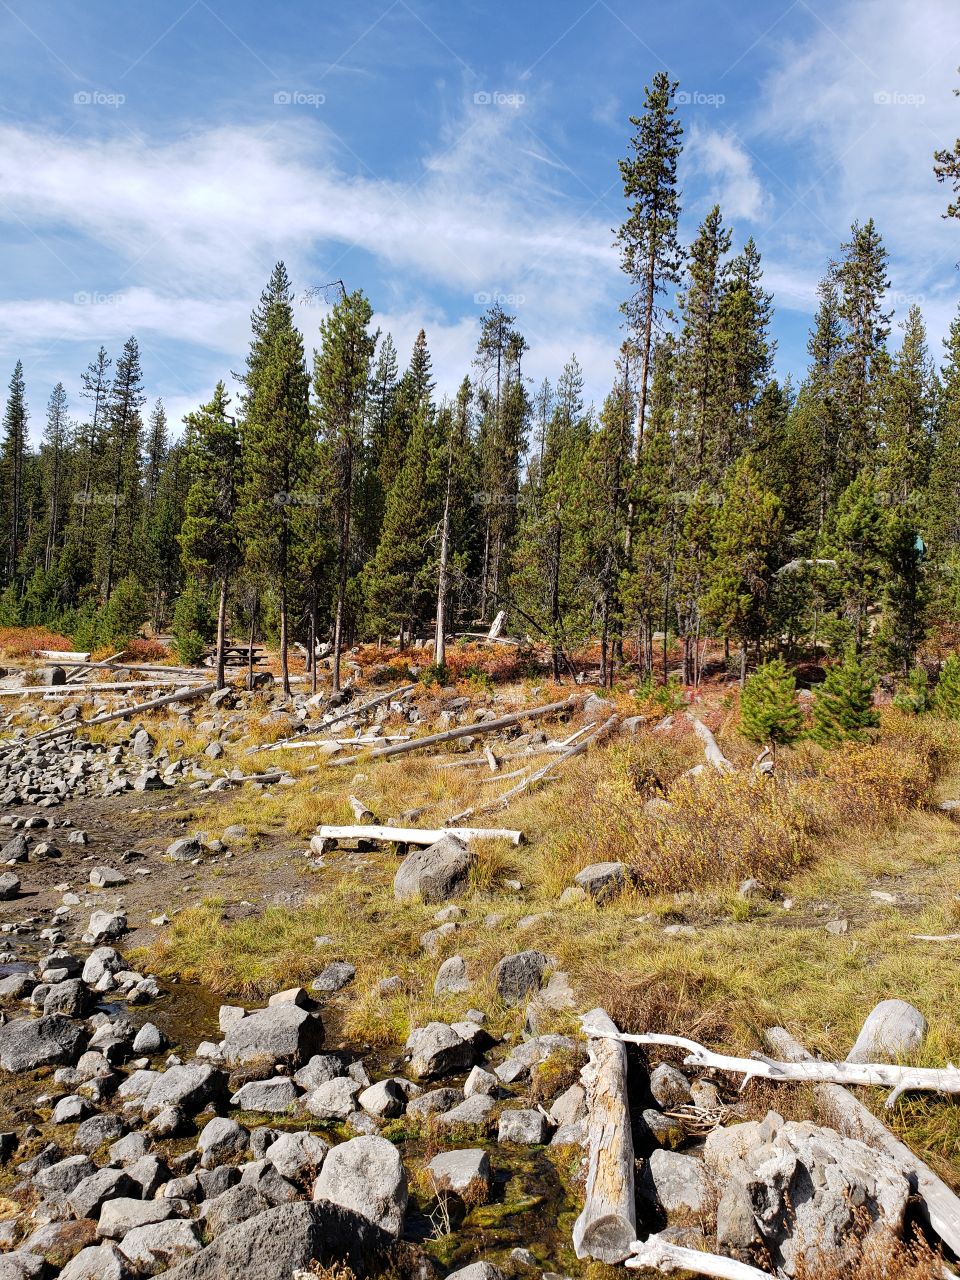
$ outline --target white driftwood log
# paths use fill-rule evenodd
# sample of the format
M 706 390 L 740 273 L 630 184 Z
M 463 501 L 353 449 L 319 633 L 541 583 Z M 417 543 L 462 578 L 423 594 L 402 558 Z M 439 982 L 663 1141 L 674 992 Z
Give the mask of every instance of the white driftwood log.
M 573 710 L 579 701 L 572 697 L 565 700 L 519 711 L 493 720 L 458 727 L 403 743 L 376 749 L 370 753 L 370 758 L 386 758 L 463 737 L 482 735 L 512 726 L 524 720 L 538 718 Z M 350 756 L 334 762 L 338 765 L 348 765 L 358 763 L 359 756 Z
M 749 1265 L 721 1255 L 707 1253 L 673 1244 L 655 1234 L 643 1242 L 635 1241 L 632 1247 L 632 1255 L 626 1259 L 625 1266 L 632 1269 L 649 1268 L 668 1273 L 683 1271 L 724 1280 L 774 1280 L 772 1274 Z
M 683 1037 L 651 1033 L 638 1035 L 600 1031 L 597 1035 L 607 1035 L 625 1042 L 683 1049 L 686 1053 L 685 1064 L 743 1075 L 742 1089 L 755 1077 L 776 1082 L 801 1082 L 875 1086 L 891 1089 L 885 1105 L 890 1109 L 905 1091 L 932 1091 L 944 1093 L 960 1093 L 960 1071 L 951 1064 L 944 1068 L 915 1068 L 883 1063 L 866 1064 L 847 1062 L 832 1062 L 813 1059 L 801 1061 L 778 1061 L 759 1054 L 752 1057 L 741 1057 L 714 1052 L 694 1041 Z
M 946 1184 L 851 1093 L 839 1084 L 823 1083 L 814 1086 L 814 1094 L 823 1113 L 842 1133 L 858 1139 L 888 1155 L 910 1184 L 912 1191 L 919 1197 L 924 1215 L 931 1228 L 955 1256 L 960 1256 L 960 1200 Z M 784 1059 L 800 1063 L 815 1061 L 804 1047 L 783 1028 L 775 1027 L 767 1030 L 765 1037 L 771 1048 Z
M 524 837 L 520 830 L 478 828 L 474 827 L 451 827 L 433 830 L 368 824 L 353 826 L 320 825 L 315 832 L 321 839 L 335 841 L 359 839 L 402 844 L 430 845 L 451 834 L 468 844 L 471 840 L 491 839 L 508 840 L 515 845 L 522 844 Z
M 577 1258 L 591 1257 L 609 1264 L 621 1263 L 630 1254 L 635 1244 L 636 1228 L 634 1185 L 634 1154 L 627 1094 L 627 1064 L 625 1048 L 617 1040 L 617 1028 L 603 1009 L 594 1009 L 582 1018 L 584 1029 L 589 1037 L 589 1061 L 582 1074 L 587 1094 L 589 1144 L 589 1157 L 584 1206 L 573 1227 L 572 1238 Z M 598 1029 L 606 1033 L 601 1038 L 592 1034 Z
M 64 726 L 57 726 L 51 729 L 42 731 L 25 742 L 43 741 L 79 731 L 88 727 L 120 719 L 181 701 L 193 699 L 216 691 L 216 683 L 210 682 L 179 689 L 174 692 L 134 705 L 98 715 L 86 721 L 76 721 Z
M 371 810 L 357 797 L 351 794 L 347 796 L 348 803 L 352 811 L 357 822 L 362 823 L 372 820 L 374 816 Z
M 358 705 L 347 709 L 323 723 L 323 729 L 327 730 L 353 716 L 357 716 L 395 698 L 400 697 L 413 690 L 415 685 L 409 684 L 379 694 Z M 276 742 L 253 748 L 249 753 L 280 750 L 286 748 L 292 743 L 299 747 L 314 746 L 319 744 L 314 741 L 306 742 L 296 736 L 283 739 Z
M 711 730 L 698 718 L 690 716 L 695 733 L 703 744 L 706 760 L 720 773 L 731 773 L 735 771 L 733 765 L 723 754 Z

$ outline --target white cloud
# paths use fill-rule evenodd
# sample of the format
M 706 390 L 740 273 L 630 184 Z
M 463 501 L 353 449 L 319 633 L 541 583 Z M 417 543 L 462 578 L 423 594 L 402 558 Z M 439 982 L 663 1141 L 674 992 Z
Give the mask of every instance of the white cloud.
M 694 176 L 705 179 L 708 204 L 719 203 L 727 220 L 742 218 L 754 223 L 760 220 L 769 204 L 769 198 L 755 172 L 752 159 L 740 141 L 732 132 L 704 127 L 695 122 L 689 133 L 683 158 L 684 169 Z

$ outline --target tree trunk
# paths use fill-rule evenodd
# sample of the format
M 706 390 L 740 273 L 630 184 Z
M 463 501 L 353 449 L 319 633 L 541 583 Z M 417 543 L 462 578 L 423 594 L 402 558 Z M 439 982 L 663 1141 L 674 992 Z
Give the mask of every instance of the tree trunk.
M 434 650 L 434 664 L 438 671 L 445 667 L 445 661 L 446 600 L 448 589 L 448 570 L 451 496 L 452 484 L 452 456 L 448 456 L 447 481 L 442 526 L 436 613 L 436 626 Z M 452 434 L 450 455 L 452 455 Z
M 225 574 L 221 579 L 219 596 L 217 630 L 217 642 L 216 689 L 221 689 L 225 687 L 225 636 L 227 593 L 227 578 Z
M 289 697 L 291 692 L 290 688 L 288 656 L 288 607 L 286 586 L 284 582 L 280 589 L 280 649 L 282 684 L 284 694 Z
M 256 622 L 257 606 L 257 600 L 255 596 L 251 608 L 249 631 L 248 666 L 247 679 L 247 689 L 252 691 L 254 682 L 254 667 L 253 654 Z

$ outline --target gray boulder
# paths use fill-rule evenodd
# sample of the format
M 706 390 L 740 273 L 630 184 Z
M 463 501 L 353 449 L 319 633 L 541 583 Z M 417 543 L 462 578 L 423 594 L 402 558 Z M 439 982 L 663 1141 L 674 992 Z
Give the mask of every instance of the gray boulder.
M 222 1086 L 223 1080 L 222 1073 L 212 1066 L 197 1064 L 173 1066 L 154 1078 L 143 1101 L 142 1108 L 145 1116 L 152 1117 L 174 1106 L 187 1114 L 196 1114 L 215 1096 Z
M 411 1051 L 410 1070 L 415 1077 L 422 1080 L 430 1080 L 446 1075 L 468 1070 L 476 1060 L 477 1052 L 472 1044 L 459 1035 L 452 1027 L 444 1023 L 434 1022 L 413 1032 L 407 1044 Z
M 661 1063 L 650 1073 L 649 1084 L 651 1094 L 660 1107 L 670 1110 L 692 1102 L 692 1093 L 686 1076 L 671 1064 Z
M 201 1235 L 197 1224 L 193 1221 L 172 1219 L 135 1228 L 126 1234 L 119 1246 L 121 1252 L 137 1267 L 150 1273 L 170 1268 L 183 1259 L 199 1252 L 202 1247 Z
M 45 1016 L 60 1014 L 70 1018 L 80 1018 L 86 1013 L 92 1002 L 92 994 L 80 978 L 73 978 L 52 984 L 44 995 L 43 1010 Z
M 267 1148 L 265 1157 L 285 1179 L 295 1182 L 315 1177 L 329 1149 L 328 1144 L 316 1134 L 305 1131 L 293 1133 L 283 1133 Z
M 348 1077 L 337 1077 L 322 1084 L 305 1098 L 305 1106 L 310 1113 L 322 1120 L 344 1120 L 356 1109 L 356 1099 L 362 1087 L 358 1082 Z
M 138 1188 L 127 1172 L 123 1170 L 104 1168 L 80 1181 L 66 1199 L 70 1208 L 76 1218 L 90 1218 L 97 1217 L 103 1205 L 109 1200 L 119 1197 L 133 1196 Z
M 123 913 L 100 910 L 92 911 L 85 935 L 93 946 L 108 939 L 120 937 L 127 931 L 127 918 Z
M 501 1114 L 498 1129 L 498 1142 L 502 1143 L 507 1142 L 516 1144 L 537 1145 L 544 1144 L 549 1136 L 550 1126 L 545 1116 L 538 1110 L 525 1108 L 504 1110 Z
M 471 987 L 471 983 L 468 977 L 466 964 L 462 956 L 452 956 L 442 963 L 437 973 L 434 984 L 434 993 L 438 995 L 446 993 L 460 994 L 469 991 Z
M 97 1172 L 96 1166 L 87 1156 L 78 1154 L 53 1163 L 37 1170 L 33 1176 L 34 1185 L 42 1192 L 52 1198 L 65 1197 L 71 1192 L 84 1180 Z
M 407 1104 L 407 1092 L 395 1079 L 385 1079 L 370 1086 L 361 1092 L 357 1098 L 358 1105 L 370 1115 L 383 1119 L 396 1118 L 402 1114 Z
M 400 865 L 394 880 L 394 893 L 398 900 L 419 898 L 429 902 L 446 900 L 462 893 L 465 888 L 472 860 L 471 849 L 463 842 L 450 834 L 430 846 L 410 852 Z
M 542 983 L 543 975 L 547 966 L 547 957 L 534 949 L 504 957 L 498 962 L 493 971 L 493 977 L 498 995 L 506 1004 L 513 1005 L 519 1003 L 529 994 L 538 990 Z
M 588 866 L 576 874 L 574 878 L 575 884 L 581 888 L 596 901 L 603 902 L 615 896 L 623 890 L 625 883 L 625 868 L 622 862 L 603 862 Z
M 399 1238 L 402 1231 L 408 1196 L 406 1177 L 399 1153 L 392 1143 L 378 1136 L 361 1136 L 337 1145 L 328 1152 L 314 1186 L 314 1201 L 327 1201 L 360 1214 L 394 1238 Z
M 229 1228 L 241 1223 L 270 1208 L 268 1203 L 255 1188 L 249 1185 L 239 1184 L 205 1202 L 202 1209 L 205 1226 L 212 1237 L 217 1237 Z
M 695 1157 L 661 1149 L 654 1149 L 645 1165 L 640 1183 L 641 1192 L 660 1206 L 665 1213 L 685 1212 L 700 1214 L 708 1207 L 710 1195 L 709 1182 L 702 1162 Z
M 224 1117 L 216 1117 L 207 1123 L 200 1135 L 198 1142 L 198 1149 L 201 1153 L 201 1164 L 203 1168 L 209 1169 L 228 1162 L 241 1155 L 247 1150 L 249 1143 L 249 1131 L 234 1121 Z
M 19 894 L 21 887 L 21 880 L 12 872 L 4 872 L 0 877 L 0 900 L 5 901 L 15 898 Z
M 354 980 L 356 973 L 355 966 L 346 962 L 332 962 L 326 966 L 316 978 L 311 982 L 311 989 L 321 993 L 332 994 L 342 989 Z
M 361 1279 L 382 1268 L 382 1260 L 394 1239 L 359 1214 L 330 1203 L 307 1203 L 302 1201 L 278 1206 L 226 1230 L 200 1253 L 175 1267 L 167 1275 L 166 1280 L 235 1280 L 252 1276 L 259 1280 L 289 1280 L 296 1269 L 309 1270 L 314 1260 L 325 1266 L 343 1262 Z
M 97 1229 L 98 1238 L 118 1240 L 135 1228 L 189 1215 L 189 1206 L 185 1201 L 165 1198 L 149 1200 L 121 1197 L 105 1202 L 102 1208 Z
M 506 1280 L 506 1274 L 494 1264 L 484 1260 L 480 1260 L 448 1274 L 446 1280 Z
M 59 1274 L 59 1280 L 128 1280 L 131 1274 L 127 1260 L 113 1244 L 85 1247 L 71 1259 Z
M 14 1019 L 0 1028 L 0 1068 L 14 1072 L 32 1070 L 43 1066 L 72 1064 L 80 1055 L 87 1042 L 87 1035 L 83 1027 L 61 1014 L 37 1018 Z
M 438 1192 L 450 1192 L 473 1200 L 480 1199 L 479 1193 L 486 1193 L 491 1183 L 491 1168 L 488 1154 L 480 1148 L 468 1148 L 453 1151 L 443 1152 L 432 1159 L 427 1166 L 427 1172 L 430 1177 L 432 1186 Z
M 299 1098 L 299 1090 L 293 1081 L 287 1076 L 279 1076 L 263 1081 L 250 1081 L 243 1085 L 231 1099 L 231 1104 L 245 1111 L 278 1114 L 288 1111 L 295 1106 Z
M 223 1047 L 224 1060 L 232 1067 L 246 1063 L 265 1062 L 296 1067 L 306 1062 L 323 1047 L 324 1029 L 320 1017 L 291 1004 L 281 1004 L 256 1011 L 236 1023 L 227 1031 Z
M 895 1062 L 909 1059 L 922 1045 L 928 1030 L 927 1020 L 914 1006 L 900 999 L 888 999 L 877 1004 L 866 1019 L 854 1045 L 847 1057 L 847 1062 L 862 1063 L 884 1061 Z
M 183 837 L 174 841 L 166 848 L 164 856 L 174 861 L 190 861 L 202 855 L 202 845 L 199 839 L 195 837 Z

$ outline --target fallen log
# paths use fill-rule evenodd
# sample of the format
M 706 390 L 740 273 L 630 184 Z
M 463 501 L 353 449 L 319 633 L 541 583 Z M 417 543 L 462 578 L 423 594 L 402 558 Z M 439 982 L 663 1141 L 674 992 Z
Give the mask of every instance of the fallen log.
M 775 1280 L 774 1274 L 721 1255 L 708 1253 L 674 1244 L 658 1235 L 652 1235 L 645 1242 L 635 1241 L 632 1246 L 632 1255 L 626 1259 L 624 1266 L 633 1269 L 654 1269 L 668 1274 L 679 1270 L 723 1280 Z
M 755 1077 L 776 1082 L 796 1082 L 878 1086 L 891 1089 L 884 1105 L 891 1109 L 903 1093 L 909 1091 L 932 1091 L 951 1094 L 960 1093 L 960 1071 L 951 1064 L 944 1068 L 915 1068 L 883 1063 L 828 1062 L 811 1058 L 800 1061 L 777 1061 L 759 1053 L 749 1058 L 713 1052 L 697 1042 L 684 1037 L 652 1033 L 635 1035 L 617 1032 L 615 1038 L 631 1043 L 677 1048 L 686 1051 L 685 1064 L 743 1075 L 741 1090 Z M 612 1035 L 608 1031 L 597 1035 Z
M 929 1227 L 956 1256 L 960 1256 L 960 1200 L 934 1172 L 904 1144 L 897 1139 L 875 1115 L 841 1084 L 824 1082 L 814 1086 L 814 1095 L 825 1116 L 841 1131 L 887 1154 L 905 1177 L 918 1198 Z M 767 1030 L 765 1037 L 772 1050 L 788 1061 L 806 1064 L 816 1062 L 805 1048 L 783 1028 L 776 1027 Z
M 63 651 L 34 649 L 34 656 L 48 660 L 61 663 L 70 661 L 75 662 L 89 662 L 91 655 L 90 651 Z
M 95 670 L 99 668 L 109 667 L 114 660 L 122 656 L 123 650 L 95 663 L 79 662 L 76 666 L 66 677 L 66 683 L 69 684 L 73 683 L 87 672 Z M 66 665 L 74 666 L 72 663 Z
M 514 786 L 493 800 L 481 806 L 472 808 L 449 819 L 450 823 L 460 821 L 467 817 L 477 816 L 494 812 L 506 807 L 519 795 L 537 783 L 546 779 L 553 770 L 563 763 L 587 750 L 590 745 L 604 735 L 618 720 L 618 715 L 612 715 L 590 735 L 585 737 L 540 768 L 529 774 Z
M 724 756 L 711 730 L 699 719 L 690 715 L 694 731 L 703 744 L 706 759 L 719 773 L 731 773 L 735 771 L 733 764 Z
M 372 811 L 357 797 L 351 794 L 347 796 L 348 803 L 354 815 L 355 820 L 359 823 L 364 823 L 374 818 Z
M 933 935 L 910 935 L 912 940 L 916 940 L 930 942 L 956 942 L 960 941 L 960 934 Z
M 579 704 L 578 698 L 571 697 L 565 700 L 519 711 L 497 719 L 466 726 L 461 726 L 396 745 L 376 749 L 370 753 L 371 758 L 385 758 L 468 736 L 477 736 L 507 728 L 524 720 L 540 718 L 549 715 L 571 710 Z M 350 756 L 334 762 L 338 765 L 349 765 L 357 763 L 359 756 Z
M 208 683 L 180 689 L 172 693 L 121 709 L 101 714 L 86 721 L 79 721 L 45 730 L 24 741 L 31 742 L 50 739 L 75 732 L 96 725 L 110 722 L 181 701 L 195 698 L 216 691 L 216 685 L 213 681 Z
M 448 827 L 440 829 L 428 829 L 408 828 L 375 824 L 363 824 L 355 826 L 323 825 L 317 826 L 316 833 L 321 839 L 335 842 L 358 839 L 401 844 L 430 845 L 451 834 L 468 844 L 471 840 L 490 839 L 505 839 L 516 845 L 523 843 L 524 835 L 520 830 L 493 828 L 461 827 Z
M 409 684 L 380 694 L 357 706 L 351 708 L 323 723 L 322 728 L 327 730 L 355 715 L 359 715 L 385 702 L 401 696 L 413 690 L 415 685 Z M 316 745 L 316 742 L 305 742 L 295 736 L 270 744 L 262 745 L 250 749 L 250 754 L 260 752 L 284 749 L 291 743 L 296 744 L 297 748 Z
M 589 1148 L 584 1207 L 573 1226 L 572 1239 L 577 1258 L 593 1258 L 608 1264 L 618 1264 L 630 1255 L 636 1242 L 636 1220 L 634 1186 L 634 1156 L 627 1090 L 627 1061 L 625 1048 L 616 1039 L 617 1028 L 604 1010 L 597 1008 L 584 1015 L 581 1021 L 589 1040 L 589 1061 L 581 1074 L 587 1093 L 587 1116 Z M 597 1030 L 608 1034 L 595 1036 Z

